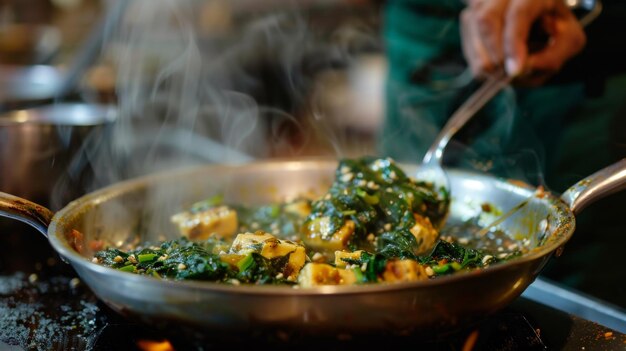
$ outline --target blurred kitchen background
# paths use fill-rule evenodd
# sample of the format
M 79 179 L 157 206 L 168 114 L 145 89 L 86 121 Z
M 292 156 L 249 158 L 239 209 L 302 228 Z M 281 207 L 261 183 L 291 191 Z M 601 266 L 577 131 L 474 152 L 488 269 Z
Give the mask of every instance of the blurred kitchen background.
M 160 96 L 144 97 L 157 89 L 165 90 L 165 98 L 174 98 L 174 91 L 195 94 L 201 87 L 181 86 L 174 82 L 162 89 L 163 77 L 176 64 L 171 54 L 178 54 L 191 39 L 199 50 L 195 59 L 202 60 L 193 74 L 200 84 L 206 84 L 208 89 L 232 91 L 248 95 L 259 108 L 257 127 L 252 138 L 279 137 L 281 141 L 267 147 L 251 146 L 233 147 L 254 157 L 320 154 L 346 155 L 373 151 L 372 137 L 380 124 L 383 110 L 382 91 L 385 67 L 379 30 L 380 18 L 378 4 L 368 1 L 299 1 L 287 7 L 284 1 L 215 0 L 190 2 L 182 6 L 161 0 L 161 13 L 145 14 L 156 5 L 140 1 L 42 0 L 1 2 L 0 26 L 0 108 L 4 111 L 62 102 L 85 102 L 89 104 L 122 103 L 125 115 L 135 113 L 139 102 L 143 105 L 142 114 L 151 106 L 161 112 L 175 104 Z M 193 129 L 198 135 L 223 144 L 234 144 L 220 139 L 224 125 L 214 125 Z M 211 109 L 220 104 L 208 98 L 201 108 Z M 196 117 L 208 119 L 206 111 L 198 111 Z M 211 159 L 214 155 L 198 155 Z

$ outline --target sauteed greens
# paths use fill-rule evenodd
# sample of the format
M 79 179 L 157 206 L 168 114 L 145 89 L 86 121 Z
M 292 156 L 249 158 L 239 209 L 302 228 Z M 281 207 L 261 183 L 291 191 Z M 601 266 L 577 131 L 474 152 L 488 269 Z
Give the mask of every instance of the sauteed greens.
M 480 268 L 514 256 L 516 252 L 495 254 L 463 246 L 450 237 L 440 237 L 440 230 L 445 220 L 450 199 L 445 189 L 435 189 L 431 183 L 411 179 L 391 159 L 366 157 L 341 161 L 335 173 L 335 180 L 327 193 L 319 199 L 300 198 L 282 203 L 252 207 L 235 204 L 226 204 L 219 195 L 193 205 L 186 211 L 173 215 L 172 220 L 178 227 L 182 235 L 180 239 L 164 242 L 155 246 L 147 245 L 127 252 L 113 247 L 97 252 L 93 261 L 116 269 L 166 279 L 182 280 L 186 279 L 214 281 L 235 284 L 288 284 L 302 287 L 424 280 L 460 271 Z

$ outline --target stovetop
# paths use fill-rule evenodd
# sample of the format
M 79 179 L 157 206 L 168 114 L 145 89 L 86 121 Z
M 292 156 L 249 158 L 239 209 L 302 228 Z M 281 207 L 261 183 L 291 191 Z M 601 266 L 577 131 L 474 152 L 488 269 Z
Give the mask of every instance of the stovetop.
M 582 318 L 559 310 L 568 299 L 577 301 L 586 298 L 540 279 L 528 289 L 527 293 L 505 309 L 469 327 L 429 338 L 411 335 L 370 335 L 357 337 L 341 334 L 330 337 L 316 337 L 288 334 L 281 331 L 259 333 L 238 337 L 191 333 L 176 326 L 158 328 L 127 319 L 114 312 L 96 298 L 93 294 L 74 274 L 70 267 L 58 261 L 54 253 L 41 248 L 28 252 L 22 247 L 0 245 L 0 350 L 209 350 L 227 347 L 231 349 L 258 347 L 275 349 L 334 350 L 371 349 L 373 344 L 424 350 L 543 350 L 548 349 L 571 350 L 626 350 L 626 335 L 608 326 L 619 325 L 622 317 L 617 310 L 589 303 L 579 304 L 577 314 L 590 317 Z M 603 325 L 590 320 L 609 321 Z M 536 301 L 546 301 L 550 306 Z M 25 258 L 20 253 L 28 253 Z

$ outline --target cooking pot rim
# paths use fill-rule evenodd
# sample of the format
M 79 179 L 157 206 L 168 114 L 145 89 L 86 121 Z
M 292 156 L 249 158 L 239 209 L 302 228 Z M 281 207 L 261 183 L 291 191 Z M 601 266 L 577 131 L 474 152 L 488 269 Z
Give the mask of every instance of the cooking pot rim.
M 29 124 L 63 126 L 93 126 L 111 123 L 115 121 L 117 116 L 117 108 L 113 105 L 85 103 L 59 103 L 57 104 L 44 105 L 27 109 L 15 110 L 0 114 L 0 126 L 13 126 Z

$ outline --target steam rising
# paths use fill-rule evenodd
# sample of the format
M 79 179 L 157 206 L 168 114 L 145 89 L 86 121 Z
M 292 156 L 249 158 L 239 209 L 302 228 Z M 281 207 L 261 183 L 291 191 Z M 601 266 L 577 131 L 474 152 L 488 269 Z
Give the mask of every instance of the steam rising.
M 71 165 L 67 177 L 55 188 L 53 207 L 60 208 L 69 200 L 66 192 L 80 183 L 82 192 L 89 192 L 124 179 L 190 165 L 210 163 L 242 163 L 257 158 L 303 155 L 311 140 L 311 135 L 323 135 L 323 144 L 335 145 L 334 155 L 344 156 L 341 150 L 346 140 L 334 128 L 334 118 L 316 106 L 315 96 L 316 80 L 321 71 L 346 69 L 360 50 L 380 46 L 378 31 L 363 22 L 311 25 L 316 19 L 294 3 L 290 6 L 258 7 L 239 1 L 137 0 L 130 2 L 119 25 L 113 27 L 105 42 L 105 54 L 101 60 L 116 68 L 117 120 L 102 132 L 91 136 Z M 308 118 L 314 113 L 315 119 L 313 125 Z
M 61 207 L 68 200 L 62 196 L 78 182 L 85 193 L 132 177 L 190 165 L 210 163 L 243 163 L 253 159 L 277 156 L 327 155 L 345 157 L 375 153 L 371 146 L 363 142 L 363 136 L 372 137 L 358 130 L 360 115 L 349 117 L 349 103 L 368 106 L 357 110 L 359 115 L 370 109 L 382 121 L 382 108 L 369 108 L 369 101 L 361 95 L 341 96 L 332 89 L 340 82 L 354 95 L 354 87 L 347 83 L 344 73 L 362 62 L 363 54 L 384 55 L 379 23 L 356 16 L 347 21 L 331 22 L 337 15 L 335 8 L 315 17 L 297 6 L 308 6 L 295 2 L 272 7 L 268 3 L 219 0 L 198 1 L 186 0 L 136 0 L 131 2 L 121 23 L 108 36 L 103 60 L 116 68 L 117 121 L 102 133 L 95 134 L 88 140 L 68 171 L 68 177 L 56 187 L 53 207 Z M 530 177 L 522 169 L 542 170 L 543 156 L 524 148 L 506 150 L 498 147 L 514 128 L 528 128 L 513 117 L 516 96 L 509 91 L 499 109 L 497 122 L 506 135 L 495 136 L 486 147 L 492 152 L 486 156 L 458 143 L 451 145 L 452 165 L 492 172 L 494 163 L 507 166 L 502 175 L 526 180 Z M 401 117 L 401 129 L 414 135 L 415 146 L 397 145 L 402 149 L 426 149 L 442 125 L 420 102 L 421 96 L 403 92 L 386 103 L 398 104 Z M 412 158 L 400 160 L 415 163 L 423 156 L 416 153 Z M 381 89 L 385 77 L 381 75 L 375 89 Z M 433 111 L 445 117 L 452 111 L 447 104 L 447 112 Z M 334 97 L 338 103 L 329 108 L 328 99 Z M 393 140 L 397 135 L 387 134 L 378 137 Z M 343 117 L 351 122 L 338 123 Z M 376 20 L 381 13 L 373 11 Z M 378 129 L 375 121 L 370 129 Z M 455 86 L 445 94 L 454 93 Z

